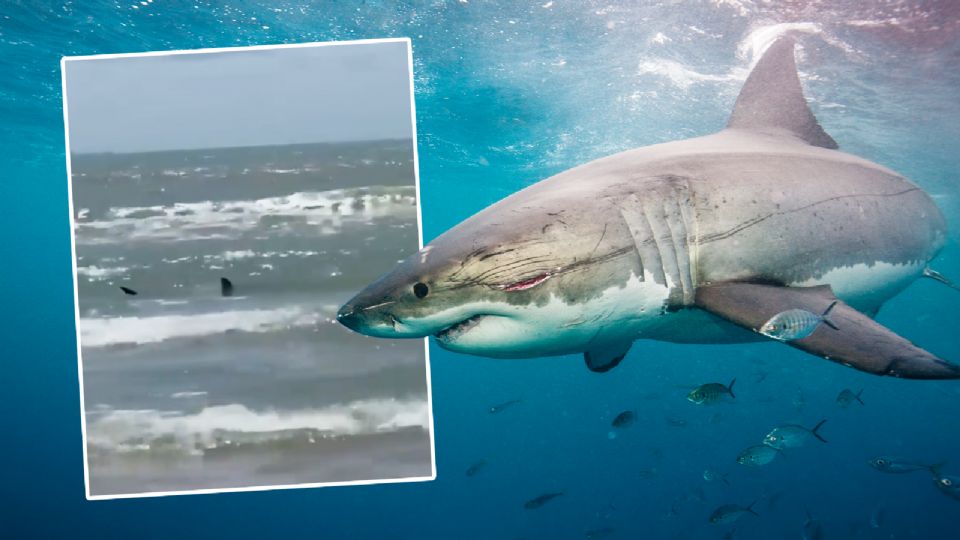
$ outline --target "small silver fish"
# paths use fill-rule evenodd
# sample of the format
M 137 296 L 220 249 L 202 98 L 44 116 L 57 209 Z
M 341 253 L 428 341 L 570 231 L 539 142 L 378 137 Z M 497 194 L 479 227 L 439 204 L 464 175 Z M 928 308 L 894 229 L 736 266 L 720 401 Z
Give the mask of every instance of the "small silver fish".
M 814 428 L 809 429 L 799 425 L 790 424 L 777 427 L 764 437 L 764 444 L 780 450 L 788 448 L 794 448 L 802 446 L 811 436 L 816 438 L 822 442 L 828 442 L 817 432 L 827 420 L 821 420 Z
M 513 399 L 508 401 L 491 406 L 488 411 L 491 414 L 498 414 L 508 408 L 520 403 L 522 401 L 519 399 Z
M 593 529 L 585 532 L 584 537 L 588 540 L 598 540 L 610 537 L 615 533 L 615 529 L 610 527 L 600 527 L 602 528 Z
M 699 405 L 716 403 L 728 395 L 732 398 L 736 397 L 732 389 L 736 381 L 735 377 L 727 386 L 720 383 L 709 383 L 701 385 L 690 392 L 687 396 L 688 401 Z
M 941 465 L 927 465 L 903 458 L 888 456 L 882 456 L 873 459 L 868 462 L 872 467 L 882 472 L 892 474 L 901 474 L 919 471 L 936 471 Z
M 851 390 L 844 388 L 838 395 L 835 402 L 842 408 L 847 408 L 855 401 L 863 405 L 865 405 L 861 398 L 863 392 L 863 388 L 855 394 Z
M 935 466 L 932 470 L 934 473 L 934 484 L 939 491 L 956 500 L 960 500 L 960 477 L 952 476 L 944 476 L 939 473 L 939 467 Z
M 804 408 L 806 403 L 804 395 L 802 389 L 798 388 L 797 391 L 792 400 L 791 403 L 796 410 L 800 411 Z
M 486 459 L 481 459 L 468 467 L 465 472 L 465 475 L 469 477 L 475 476 L 477 474 L 486 467 L 487 463 Z
M 762 466 L 771 463 L 776 456 L 783 452 L 779 449 L 775 448 L 763 444 L 750 447 L 741 452 L 736 459 L 737 463 L 747 466 Z
M 552 500 L 563 495 L 563 492 L 553 492 L 549 493 L 545 493 L 527 501 L 523 504 L 524 508 L 528 510 L 537 509 Z
M 755 502 L 745 507 L 735 504 L 729 504 L 721 506 L 714 510 L 709 519 L 710 523 L 718 524 L 731 523 L 735 521 L 745 514 L 749 513 L 758 516 L 758 514 L 752 509 Z
M 620 413 L 615 417 L 611 423 L 612 427 L 619 428 L 625 428 L 629 426 L 635 422 L 636 416 L 634 412 L 629 410 L 627 410 Z
M 790 341 L 802 339 L 810 336 L 822 322 L 837 331 L 837 326 L 830 320 L 829 314 L 839 301 L 835 301 L 820 315 L 801 309 L 792 309 L 776 314 L 761 326 L 759 333 L 776 340 L 783 341 Z
M 812 516 L 808 508 L 805 507 L 806 518 L 803 526 L 802 539 L 805 540 L 823 540 L 823 528 L 821 523 Z
M 660 470 L 656 467 L 651 467 L 649 468 L 642 468 L 637 471 L 637 476 L 642 479 L 648 479 L 656 477 Z
M 668 416 L 664 418 L 670 426 L 675 427 L 684 427 L 687 425 L 687 421 L 681 418 L 676 417 L 672 416 Z
M 869 524 L 872 529 L 878 529 L 882 527 L 885 515 L 885 509 L 882 505 L 878 505 L 872 512 L 870 516 Z
M 713 483 L 721 480 L 724 484 L 729 485 L 727 478 L 729 473 L 723 474 L 713 469 L 707 468 L 703 473 L 703 479 L 708 482 Z

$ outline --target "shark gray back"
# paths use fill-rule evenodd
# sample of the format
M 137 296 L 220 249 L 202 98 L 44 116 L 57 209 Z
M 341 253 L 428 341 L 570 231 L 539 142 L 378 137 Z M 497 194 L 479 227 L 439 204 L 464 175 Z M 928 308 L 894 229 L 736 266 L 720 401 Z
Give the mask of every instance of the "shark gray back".
M 758 314 L 776 315 L 773 309 L 819 305 L 826 296 L 842 301 L 840 318 L 852 326 L 822 329 L 790 345 L 869 372 L 919 378 L 959 378 L 958 370 L 871 320 L 883 303 L 921 276 L 944 243 L 947 224 L 927 193 L 901 175 L 865 159 L 841 152 L 807 107 L 795 66 L 793 41 L 784 37 L 769 47 L 748 77 L 726 129 L 712 135 L 636 149 L 593 161 L 542 181 L 491 206 L 443 234 L 343 306 L 337 319 L 358 332 L 381 337 L 435 337 L 441 346 L 454 351 L 500 358 L 517 358 L 582 353 L 591 371 L 607 371 L 618 365 L 638 338 L 693 343 L 728 343 L 760 341 Z M 743 317 L 742 306 L 751 305 L 755 315 Z M 862 349 L 864 343 L 886 344 Z

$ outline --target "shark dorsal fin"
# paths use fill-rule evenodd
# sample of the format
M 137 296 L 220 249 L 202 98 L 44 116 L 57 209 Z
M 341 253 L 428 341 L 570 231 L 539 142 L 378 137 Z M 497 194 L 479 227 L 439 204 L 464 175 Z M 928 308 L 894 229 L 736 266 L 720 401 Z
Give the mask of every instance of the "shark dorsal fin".
M 769 46 L 748 77 L 737 99 L 727 127 L 739 129 L 772 132 L 788 132 L 812 145 L 832 149 L 838 148 L 837 144 L 820 126 L 806 103 L 798 75 L 794 55 L 794 41 L 790 38 L 780 38 Z

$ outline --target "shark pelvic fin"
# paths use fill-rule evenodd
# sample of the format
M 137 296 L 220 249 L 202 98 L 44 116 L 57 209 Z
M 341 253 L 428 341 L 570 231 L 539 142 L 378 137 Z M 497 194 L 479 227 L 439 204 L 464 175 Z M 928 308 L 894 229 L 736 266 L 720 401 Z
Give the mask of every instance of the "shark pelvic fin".
M 623 359 L 633 343 L 628 341 L 597 344 L 592 344 L 590 348 L 584 352 L 584 358 L 587 366 L 592 372 L 601 373 L 609 371 L 618 365 Z
M 804 97 L 795 62 L 794 51 L 795 44 L 792 38 L 782 37 L 769 46 L 748 77 L 737 99 L 727 127 L 761 132 L 788 133 L 812 145 L 832 149 L 838 148 L 837 143 L 822 128 L 810 110 Z
M 696 295 L 696 306 L 743 327 L 756 331 L 773 316 L 790 309 L 802 309 L 815 313 L 822 313 L 831 303 L 837 302 L 830 316 L 839 331 L 820 324 L 809 337 L 786 342 L 790 345 L 806 352 L 874 374 L 916 379 L 960 379 L 960 366 L 949 363 L 918 347 L 836 298 L 829 286 L 805 287 L 789 287 L 739 282 L 704 285 L 698 288 Z

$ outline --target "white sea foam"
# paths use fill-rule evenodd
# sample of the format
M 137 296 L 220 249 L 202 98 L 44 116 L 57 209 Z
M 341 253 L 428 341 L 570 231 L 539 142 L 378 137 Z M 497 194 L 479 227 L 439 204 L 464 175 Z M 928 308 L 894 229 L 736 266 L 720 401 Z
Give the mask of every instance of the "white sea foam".
M 811 22 L 793 22 L 759 26 L 753 29 L 738 43 L 737 52 L 739 57 L 748 62 L 747 66 L 735 66 L 725 72 L 716 74 L 703 73 L 672 60 L 660 58 L 649 58 L 641 62 L 638 67 L 638 75 L 654 75 L 668 79 L 676 87 L 684 91 L 699 83 L 718 82 L 740 83 L 745 80 L 753 66 L 772 43 L 782 36 L 794 36 L 805 35 L 816 36 L 828 44 L 841 50 L 848 55 L 855 55 L 856 51 L 850 45 L 826 32 L 821 25 Z M 725 4 L 741 9 L 743 5 L 737 2 L 718 2 L 718 5 Z M 703 33 L 699 28 L 690 27 L 694 32 Z
M 228 238 L 222 229 L 247 230 L 262 226 L 261 219 L 301 217 L 318 226 L 321 233 L 335 234 L 346 220 L 369 221 L 388 216 L 415 215 L 415 190 L 413 186 L 373 187 L 341 189 L 318 192 L 300 192 L 289 195 L 250 200 L 210 201 L 139 207 L 112 207 L 106 213 L 104 219 L 77 224 L 77 242 L 82 243 L 100 243 L 123 242 L 133 239 L 170 240 Z
M 124 274 L 130 270 L 126 267 L 113 267 L 103 268 L 92 265 L 90 266 L 77 266 L 77 272 L 78 274 L 98 281 Z
M 230 262 L 247 259 L 260 258 L 264 259 L 281 258 L 306 258 L 327 254 L 324 250 L 317 251 L 311 250 L 264 251 L 239 250 L 229 251 L 218 254 L 209 254 L 160 259 L 165 263 L 170 264 L 177 264 L 187 262 L 191 262 L 202 261 L 207 264 L 219 261 L 225 261 Z M 346 256 L 350 253 L 344 253 Z
M 273 309 L 242 310 L 186 315 L 167 315 L 148 317 L 131 316 L 106 318 L 80 318 L 81 343 L 83 347 L 102 347 L 117 344 L 139 344 L 156 343 L 171 339 L 196 337 L 219 334 L 231 331 L 262 333 L 290 327 L 300 327 L 311 326 L 332 315 L 333 311 L 329 306 L 324 308 L 326 312 L 321 312 L 315 309 L 307 310 L 297 307 L 288 307 Z
M 324 438 L 392 432 L 407 428 L 429 429 L 428 405 L 424 398 L 405 399 L 369 399 L 314 409 L 284 411 L 275 409 L 253 410 L 241 404 L 231 404 L 207 407 L 193 414 L 153 410 L 97 410 L 93 419 L 88 422 L 88 442 L 97 450 L 118 452 L 145 451 L 172 448 L 197 453 L 219 447 L 284 440 L 299 437 L 312 442 Z
M 234 251 L 228 251 L 222 254 L 221 259 L 229 261 L 239 260 L 247 258 L 251 258 L 256 256 L 255 252 L 251 250 L 238 250 Z
M 723 74 L 705 74 L 689 68 L 678 62 L 664 59 L 656 59 L 642 61 L 638 67 L 638 75 L 656 75 L 669 79 L 673 85 L 685 91 L 695 84 L 706 82 L 720 82 L 745 79 L 747 70 L 732 70 Z
M 205 396 L 209 393 L 205 391 L 186 391 L 182 392 L 178 392 L 171 394 L 170 398 L 179 399 L 197 397 L 201 397 Z
M 829 45 L 838 49 L 851 56 L 856 56 L 857 52 L 853 47 L 844 41 L 825 31 L 821 24 L 810 22 L 794 22 L 790 23 L 783 23 L 761 26 L 754 29 L 738 44 L 738 55 L 742 58 L 750 60 L 751 66 L 757 62 L 764 52 L 774 41 L 783 36 L 798 36 L 804 34 L 817 37 Z M 803 40 L 798 40 L 801 46 L 801 53 Z

